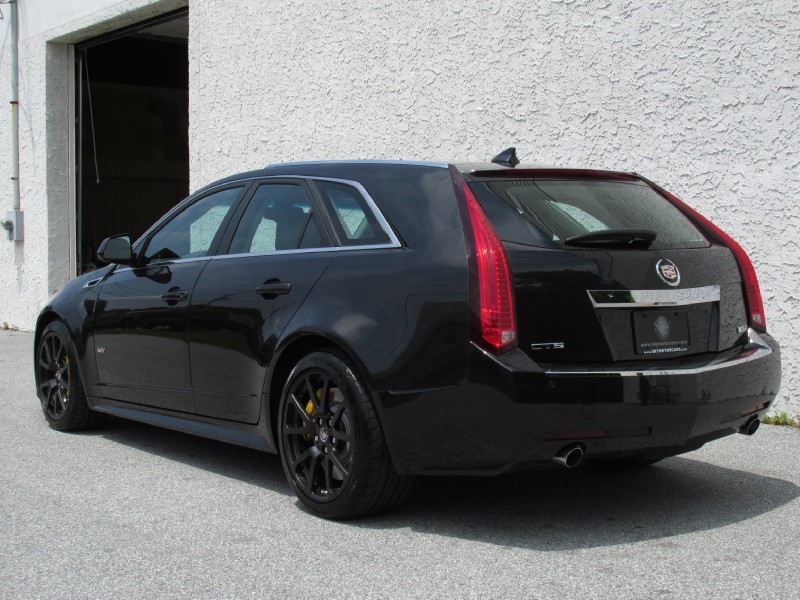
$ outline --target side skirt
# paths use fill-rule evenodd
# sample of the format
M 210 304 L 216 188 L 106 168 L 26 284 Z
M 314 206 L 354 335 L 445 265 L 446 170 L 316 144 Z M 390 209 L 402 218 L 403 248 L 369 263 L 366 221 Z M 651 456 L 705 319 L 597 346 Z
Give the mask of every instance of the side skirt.
M 277 453 L 276 449 L 271 445 L 257 425 L 248 425 L 236 423 L 229 423 L 221 424 L 198 419 L 192 415 L 185 415 L 178 413 L 169 413 L 159 409 L 114 401 L 103 398 L 91 397 L 89 401 L 91 408 L 99 412 L 152 425 L 251 448 L 271 453 Z

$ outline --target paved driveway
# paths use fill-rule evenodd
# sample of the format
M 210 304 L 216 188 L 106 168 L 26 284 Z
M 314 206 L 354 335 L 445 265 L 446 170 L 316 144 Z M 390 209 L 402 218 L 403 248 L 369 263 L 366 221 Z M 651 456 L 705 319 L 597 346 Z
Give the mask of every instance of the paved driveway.
M 421 480 L 407 506 L 392 514 L 354 523 L 327 522 L 303 512 L 289 491 L 276 456 L 119 420 L 88 434 L 62 434 L 47 428 L 32 389 L 32 334 L 0 332 L 0 512 L 0 598 L 156 597 L 393 598 L 605 598 L 800 598 L 800 431 L 766 425 L 753 437 L 733 436 L 686 455 L 637 472 L 600 473 L 585 467 L 570 472 L 555 466 L 532 473 L 495 478 L 433 478 Z

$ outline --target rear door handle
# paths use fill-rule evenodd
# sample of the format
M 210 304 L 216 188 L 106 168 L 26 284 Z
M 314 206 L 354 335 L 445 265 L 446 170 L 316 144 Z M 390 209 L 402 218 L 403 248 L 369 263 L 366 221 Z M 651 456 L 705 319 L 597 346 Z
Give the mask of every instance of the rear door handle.
M 172 289 L 167 292 L 161 296 L 163 300 L 170 301 L 177 301 L 186 300 L 188 297 L 188 291 L 179 289 Z
M 289 293 L 291 290 L 291 283 L 278 281 L 276 282 L 268 282 L 261 285 L 256 288 L 256 292 L 266 298 L 272 298 Z

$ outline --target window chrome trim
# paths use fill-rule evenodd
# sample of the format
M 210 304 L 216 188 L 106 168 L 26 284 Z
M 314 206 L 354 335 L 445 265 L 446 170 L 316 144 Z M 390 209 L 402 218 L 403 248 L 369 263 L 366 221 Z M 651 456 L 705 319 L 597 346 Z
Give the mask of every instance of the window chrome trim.
M 190 200 L 201 193 L 205 195 L 216 189 L 228 186 L 235 187 L 240 184 L 247 184 L 248 182 L 279 179 L 284 180 L 319 181 L 327 181 L 347 185 L 355 188 L 363 197 L 383 231 L 390 238 L 390 243 L 371 244 L 354 246 L 336 246 L 261 252 L 257 253 L 231 254 L 197 257 L 169 261 L 170 264 L 192 260 L 212 258 L 237 257 L 254 255 L 300 253 L 339 250 L 351 251 L 356 250 L 401 248 L 403 245 L 369 193 L 359 182 L 352 180 L 319 176 L 289 175 L 267 175 L 265 176 L 252 176 L 203 188 L 178 203 L 150 227 L 132 246 L 134 247 L 141 243 L 165 220 L 181 210 L 182 205 L 188 204 Z M 285 163 L 299 165 L 316 163 Z M 432 167 L 436 163 L 429 163 Z M 351 161 L 337 161 L 341 162 L 353 162 Z M 144 265 L 140 268 L 150 265 Z
M 720 285 L 692 288 L 655 290 L 587 290 L 590 300 L 595 308 L 628 308 L 674 306 L 682 306 L 720 301 Z
M 170 259 L 157 262 L 152 262 L 141 265 L 134 266 L 124 265 L 117 265 L 117 268 L 112 271 L 111 273 L 124 272 L 132 270 L 149 269 L 153 269 L 178 264 L 182 264 L 200 261 L 207 261 L 213 258 L 213 256 L 204 255 L 202 256 L 190 257 L 186 258 Z
M 375 245 L 352 246 L 331 246 L 310 248 L 268 251 L 217 255 L 209 257 L 212 261 L 259 256 L 276 256 L 317 253 L 336 253 L 369 250 L 378 250 L 397 249 L 401 246 L 396 246 L 392 244 L 373 244 Z
M 386 249 L 403 247 L 401 243 L 374 200 L 361 183 L 353 180 L 318 176 L 288 175 L 267 176 L 253 177 L 252 180 L 259 181 L 280 179 L 278 180 L 324 181 L 342 184 L 355 188 L 362 197 L 383 231 L 389 239 L 390 243 L 382 243 L 346 246 L 324 246 L 313 248 L 269 251 L 255 253 L 225 254 L 213 256 L 211 258 L 236 257 L 253 255 L 301 253 L 320 251 L 342 250 L 343 251 L 373 249 Z M 229 182 L 222 185 L 228 185 L 233 182 Z

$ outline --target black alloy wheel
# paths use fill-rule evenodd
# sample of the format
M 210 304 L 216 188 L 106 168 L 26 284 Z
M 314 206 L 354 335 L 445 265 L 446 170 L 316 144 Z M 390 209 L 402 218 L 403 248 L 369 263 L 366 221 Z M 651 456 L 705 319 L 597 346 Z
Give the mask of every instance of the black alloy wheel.
M 77 361 L 66 326 L 61 321 L 54 321 L 47 325 L 42 333 L 36 352 L 36 371 L 37 391 L 45 417 L 52 428 L 65 431 L 72 431 L 86 428 L 94 424 L 99 415 L 89 409 L 83 389 L 78 370 Z
M 353 465 L 353 427 L 349 409 L 345 403 L 341 387 L 326 371 L 319 369 L 309 369 L 295 380 L 289 392 L 283 422 L 283 433 L 288 460 L 294 476 L 304 493 L 317 502 L 327 502 L 333 499 L 346 488 Z
M 334 519 L 347 519 L 383 511 L 396 505 L 408 494 L 409 478 L 397 474 L 392 464 L 374 406 L 353 364 L 339 353 L 317 352 L 304 357 L 292 371 L 284 388 L 279 410 L 278 431 L 281 458 L 289 483 L 300 500 L 317 515 Z

